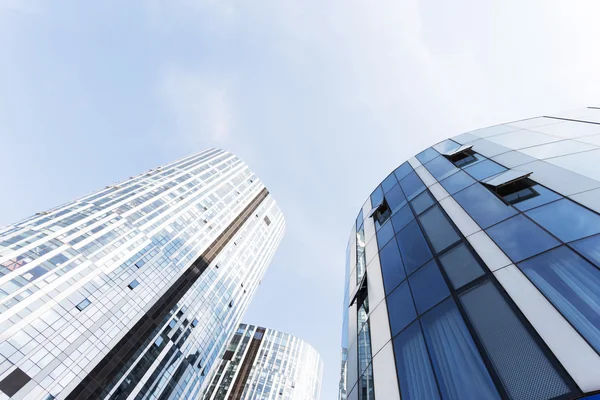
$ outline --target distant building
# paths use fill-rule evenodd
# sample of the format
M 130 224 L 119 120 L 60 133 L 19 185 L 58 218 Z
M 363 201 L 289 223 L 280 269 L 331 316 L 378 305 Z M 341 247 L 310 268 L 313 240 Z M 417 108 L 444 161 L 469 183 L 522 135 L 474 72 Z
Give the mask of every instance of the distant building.
M 435 144 L 401 165 L 378 185 L 360 210 L 351 231 L 347 259 L 342 375 L 339 398 L 352 400 L 467 399 L 574 399 L 600 392 L 600 109 L 589 108 L 566 113 L 518 121 L 469 132 Z
M 251 325 L 241 324 L 226 349 L 210 385 L 204 396 L 205 400 L 239 399 L 244 400 L 319 400 L 323 367 L 321 359 L 315 349 L 305 342 L 291 335 L 273 330 Z

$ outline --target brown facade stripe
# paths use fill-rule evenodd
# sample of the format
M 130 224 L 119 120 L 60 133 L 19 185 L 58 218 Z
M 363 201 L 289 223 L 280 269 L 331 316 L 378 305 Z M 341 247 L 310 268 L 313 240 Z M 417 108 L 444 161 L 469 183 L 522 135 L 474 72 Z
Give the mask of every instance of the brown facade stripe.
M 251 202 L 213 242 L 199 258 L 195 260 L 192 264 L 140 319 L 67 397 L 68 400 L 91 399 L 100 398 L 105 390 L 111 390 L 113 385 L 121 378 L 127 368 L 135 361 L 133 358 L 136 352 L 141 351 L 150 334 L 158 327 L 162 325 L 165 319 L 176 304 L 188 291 L 210 264 L 256 210 L 270 192 L 264 187 Z
M 241 400 L 245 387 L 247 381 L 262 341 L 265 332 L 265 328 L 258 327 L 256 331 L 262 334 L 259 340 L 255 336 L 251 341 L 246 355 L 243 361 L 238 375 L 233 386 L 229 399 L 234 400 Z

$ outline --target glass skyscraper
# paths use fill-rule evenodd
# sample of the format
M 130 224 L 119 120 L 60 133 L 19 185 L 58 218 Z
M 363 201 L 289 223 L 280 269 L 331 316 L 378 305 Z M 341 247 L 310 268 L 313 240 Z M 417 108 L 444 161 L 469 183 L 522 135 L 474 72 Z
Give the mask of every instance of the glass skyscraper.
M 323 366 L 320 356 L 312 346 L 294 336 L 266 328 L 251 325 L 241 324 L 223 354 L 222 358 L 210 385 L 203 398 L 205 400 L 225 400 L 229 399 L 252 400 L 319 400 Z
M 344 306 L 342 378 L 339 398 L 355 400 L 462 399 L 553 399 L 600 398 L 600 191 L 600 108 L 587 108 L 566 113 L 523 120 L 472 131 L 435 144 L 399 166 L 378 185 L 358 212 L 348 243 Z
M 165 399 L 198 398 L 207 382 L 210 369 L 238 325 L 283 235 L 285 219 L 262 182 L 235 156 L 220 149 L 210 149 L 109 186 L 95 193 L 34 216 L 0 230 L 0 399 L 77 399 L 106 398 Z

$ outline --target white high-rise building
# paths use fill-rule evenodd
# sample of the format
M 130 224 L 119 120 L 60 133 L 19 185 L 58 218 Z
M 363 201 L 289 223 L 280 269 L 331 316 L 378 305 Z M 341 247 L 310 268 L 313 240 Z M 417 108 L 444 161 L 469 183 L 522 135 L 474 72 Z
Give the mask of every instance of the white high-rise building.
M 39 213 L 0 231 L 0 399 L 72 399 L 109 398 L 164 399 L 197 398 L 201 393 L 211 367 L 239 323 L 269 264 L 284 232 L 283 215 L 262 183 L 236 156 L 220 149 L 211 149 L 147 172 L 46 212 Z
M 312 346 L 298 338 L 288 334 L 270 329 L 251 325 L 241 324 L 221 357 L 221 360 L 210 385 L 204 395 L 204 400 L 223 400 L 228 399 L 251 400 L 319 400 L 323 367 L 320 356 Z

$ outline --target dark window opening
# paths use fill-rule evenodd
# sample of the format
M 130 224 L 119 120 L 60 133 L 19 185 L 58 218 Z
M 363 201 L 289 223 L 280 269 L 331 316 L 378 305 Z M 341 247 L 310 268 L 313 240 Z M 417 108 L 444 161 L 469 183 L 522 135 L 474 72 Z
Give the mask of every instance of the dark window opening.
M 136 280 L 133 281 L 127 286 L 131 289 L 133 289 L 139 285 L 139 282 Z
M 383 225 L 390 217 L 392 213 L 387 201 L 384 197 L 379 204 L 375 205 L 369 214 L 374 218 L 378 227 Z
M 268 216 L 265 216 L 264 219 L 264 221 L 268 227 L 271 223 L 271 221 Z
M 461 168 L 474 162 L 477 161 L 473 151 L 469 149 L 447 157 L 455 166 Z
M 31 379 L 28 375 L 19 368 L 17 368 L 3 379 L 0 383 L 0 390 L 6 395 L 11 397 L 15 395 L 20 389 L 28 383 Z
M 525 176 L 524 177 L 502 185 L 494 186 L 483 182 L 485 187 L 486 187 L 506 203 L 513 205 L 540 195 L 540 193 L 534 188 L 537 184 Z

